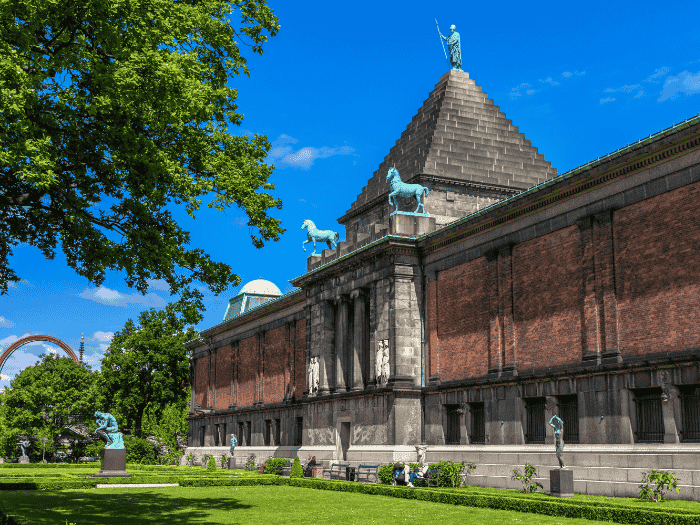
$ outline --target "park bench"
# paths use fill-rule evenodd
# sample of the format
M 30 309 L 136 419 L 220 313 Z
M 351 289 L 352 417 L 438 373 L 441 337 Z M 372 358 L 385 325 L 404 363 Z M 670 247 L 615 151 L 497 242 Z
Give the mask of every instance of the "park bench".
M 379 483 L 378 474 L 379 465 L 359 465 L 357 471 L 355 480 L 359 482 L 375 483 Z M 372 480 L 371 476 L 375 476 Z
M 425 480 L 428 487 L 439 487 L 439 482 L 440 470 L 430 470 L 426 472 Z
M 347 480 L 347 470 L 348 464 L 332 464 L 330 475 L 330 479 L 343 480 Z

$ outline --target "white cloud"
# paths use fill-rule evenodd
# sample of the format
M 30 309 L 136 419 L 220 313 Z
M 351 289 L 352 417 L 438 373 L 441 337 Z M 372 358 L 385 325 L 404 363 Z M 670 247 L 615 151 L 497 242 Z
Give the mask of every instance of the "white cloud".
M 640 98 L 644 96 L 645 94 L 646 93 L 642 90 L 641 90 L 633 97 L 636 98 Z
M 577 76 L 581 76 L 586 74 L 586 72 L 585 71 L 581 72 L 575 71 L 575 73 Z
M 604 104 L 610 102 L 612 102 L 616 100 L 616 98 L 608 97 L 606 98 L 601 98 L 600 100 L 600 104 Z
M 670 73 L 670 68 L 668 67 L 661 67 L 663 68 L 656 69 L 654 74 L 650 75 L 645 81 L 646 82 L 652 82 L 657 83 L 661 77 L 665 76 L 669 71 Z
M 544 83 L 548 83 L 552 85 L 559 85 L 559 82 L 554 81 L 551 76 L 544 79 L 539 79 L 539 81 Z
M 573 75 L 572 73 L 567 71 L 568 72 L 563 72 L 562 75 L 563 76 L 566 78 L 568 78 L 572 76 Z
M 337 155 L 346 155 L 354 153 L 355 149 L 349 146 L 335 147 L 332 148 L 324 146 L 319 148 L 311 147 L 304 147 L 295 151 L 291 144 L 296 144 L 298 140 L 283 133 L 272 143 L 272 147 L 269 154 L 270 159 L 278 168 L 291 167 L 309 169 L 314 163 L 316 159 L 328 158 Z
M 147 279 L 146 281 L 149 287 L 155 289 L 164 291 L 168 291 L 171 289 L 170 288 L 166 281 L 162 279 L 155 280 L 151 279 Z
M 0 328 L 10 328 L 15 326 L 15 323 L 12 321 L 0 316 Z
M 79 297 L 91 300 L 106 305 L 117 306 L 140 305 L 154 307 L 163 307 L 167 304 L 165 300 L 154 293 L 149 293 L 144 296 L 139 293 L 129 294 L 121 294 L 115 290 L 109 289 L 103 286 L 98 287 L 100 288 L 88 289 L 78 295 Z
M 684 71 L 675 76 L 671 76 L 665 79 L 664 85 L 661 93 L 657 101 L 660 102 L 670 99 L 675 99 L 679 93 L 683 93 L 689 95 L 700 93 L 700 72 L 693 74 L 688 71 Z
M 640 84 L 637 84 L 633 85 L 625 85 L 618 88 L 608 88 L 603 91 L 605 92 L 622 92 L 629 93 L 636 90 L 641 89 L 641 85 Z
M 528 89 L 526 92 L 527 95 L 531 95 L 538 92 L 537 91 L 537 90 L 532 89 Z
M 108 332 L 98 331 L 93 334 L 93 339 L 95 339 L 99 341 L 103 341 L 103 342 L 112 340 L 114 336 L 114 332 Z

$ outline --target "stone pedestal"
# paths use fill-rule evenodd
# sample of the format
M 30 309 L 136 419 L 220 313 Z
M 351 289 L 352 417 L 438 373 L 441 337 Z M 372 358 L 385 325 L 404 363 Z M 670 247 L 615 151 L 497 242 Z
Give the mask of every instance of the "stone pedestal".
M 234 457 L 232 457 L 228 459 L 228 469 L 231 470 L 235 470 L 236 468 L 236 458 Z
M 29 458 L 30 457 L 19 457 L 19 459 L 18 463 L 21 464 L 26 464 L 30 463 Z
M 132 476 L 125 471 L 126 459 L 126 449 L 105 449 L 102 450 L 103 464 L 102 469 L 97 473 L 92 476 L 94 477 L 130 477 Z
M 573 470 L 563 469 L 557 469 L 555 470 L 550 470 L 550 495 L 556 497 L 574 497 Z
M 436 230 L 436 221 L 435 217 L 430 217 L 426 215 L 417 215 L 406 213 L 398 212 L 390 216 L 390 231 L 391 235 L 421 236 Z

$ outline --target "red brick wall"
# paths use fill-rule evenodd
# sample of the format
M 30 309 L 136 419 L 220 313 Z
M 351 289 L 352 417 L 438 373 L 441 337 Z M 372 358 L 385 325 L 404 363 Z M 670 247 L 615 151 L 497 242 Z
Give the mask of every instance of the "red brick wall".
M 252 406 L 255 401 L 257 365 L 257 335 L 240 341 L 239 346 L 239 379 L 238 402 L 238 407 L 248 406 Z
M 486 259 L 482 258 L 439 272 L 437 284 L 438 318 L 437 335 L 439 345 L 440 381 L 448 381 L 485 375 L 488 370 L 488 337 L 489 323 L 486 296 Z
M 582 276 L 580 264 L 581 256 L 581 234 L 577 226 L 571 226 L 514 246 L 513 251 L 513 305 L 516 341 L 515 345 L 516 363 L 519 371 L 545 367 L 555 367 L 580 362 L 582 357 L 581 340 Z
M 264 369 L 264 403 L 277 403 L 283 401 L 285 393 L 285 369 L 288 357 L 286 351 L 286 328 L 284 325 L 273 330 L 266 332 L 265 337 L 265 349 L 264 356 L 265 360 Z
M 199 404 L 203 408 L 207 406 L 207 389 L 209 377 L 208 374 L 208 357 L 195 359 L 195 404 Z
M 614 214 L 616 283 L 619 313 L 620 344 L 623 357 L 636 355 L 696 349 L 700 347 L 700 222 L 698 216 L 698 203 L 700 199 L 700 183 L 695 183 L 660 195 L 619 210 Z
M 228 408 L 231 402 L 231 352 L 232 350 L 230 344 L 217 349 L 216 366 L 216 389 L 215 408 L 220 409 Z
M 294 383 L 295 381 L 294 395 L 295 399 L 301 399 L 305 387 L 306 371 L 305 355 L 306 347 L 306 319 L 303 319 L 296 322 L 295 345 L 295 374 Z

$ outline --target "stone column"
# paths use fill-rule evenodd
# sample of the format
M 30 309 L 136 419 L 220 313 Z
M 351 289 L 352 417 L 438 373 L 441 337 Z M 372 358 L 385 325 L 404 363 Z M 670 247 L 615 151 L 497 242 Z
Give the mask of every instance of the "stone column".
M 348 350 L 348 301 L 348 297 L 342 295 L 337 301 L 337 311 L 335 337 L 336 361 L 335 393 L 342 393 L 347 392 L 347 383 L 346 379 Z
M 368 362 L 367 371 L 368 369 L 367 384 L 371 389 L 376 382 L 375 366 L 376 352 L 376 343 L 378 339 L 376 335 L 377 327 L 377 300 L 376 293 L 377 283 L 373 282 L 369 291 L 369 308 L 370 312 L 369 335 L 369 347 L 367 350 L 367 356 Z
M 556 410 L 558 405 L 556 397 L 552 396 L 545 396 L 546 401 L 544 414 L 545 418 L 545 445 L 554 445 L 556 440 L 555 438 L 554 429 L 548 424 L 553 415 L 558 414 L 558 410 Z M 565 441 L 566 443 L 566 436 L 564 436 Z
M 389 381 L 397 385 L 420 388 L 421 350 L 420 317 L 420 304 L 415 290 L 414 271 L 414 266 L 396 266 L 391 295 L 390 311 L 391 315 L 390 320 L 390 361 L 391 373 Z
M 352 377 L 353 379 L 351 391 L 357 391 L 364 390 L 364 380 L 363 373 L 365 354 L 365 299 L 363 292 L 359 289 L 353 291 L 350 296 L 354 302 L 354 319 L 352 339 L 352 368 L 353 372 Z
M 428 271 L 426 274 L 426 302 L 427 346 L 427 365 L 426 363 L 428 382 L 434 384 L 439 383 L 440 379 L 439 372 L 439 351 L 438 328 L 438 302 L 437 298 L 438 282 L 438 271 Z
M 459 415 L 460 437 L 460 445 L 465 445 L 469 444 L 468 435 L 468 417 L 469 417 L 467 405 L 463 403 L 458 410 Z
M 501 316 L 499 306 L 498 250 L 492 250 L 486 253 L 487 269 L 487 289 L 489 305 L 489 349 L 488 374 L 493 376 L 500 377 L 502 370 L 502 361 L 503 357 L 502 350 L 503 344 Z
M 499 309 L 501 314 L 500 318 L 503 343 L 503 358 L 502 375 L 511 376 L 517 376 L 516 351 L 516 338 L 513 314 L 512 269 L 512 255 L 513 243 L 509 243 L 498 248 L 499 255 L 498 266 Z
M 596 366 L 601 363 L 600 338 L 600 327 L 599 310 L 596 298 L 596 289 L 595 252 L 592 217 L 588 216 L 576 221 L 581 233 L 582 253 L 581 264 L 583 284 L 583 310 L 582 343 L 583 350 L 582 361 Z
M 330 393 L 330 382 L 329 380 L 332 376 L 333 367 L 332 358 L 334 354 L 333 307 L 328 301 L 322 301 L 319 305 L 321 319 L 319 359 L 320 357 L 319 368 L 319 386 L 318 395 L 326 395 Z
M 614 250 L 613 243 L 613 211 L 609 210 L 594 215 L 594 233 L 596 241 L 595 264 L 597 298 L 599 307 L 602 306 L 603 318 L 603 336 L 602 341 L 603 347 L 602 358 L 603 362 L 623 362 L 619 346 L 618 311 L 615 288 Z

